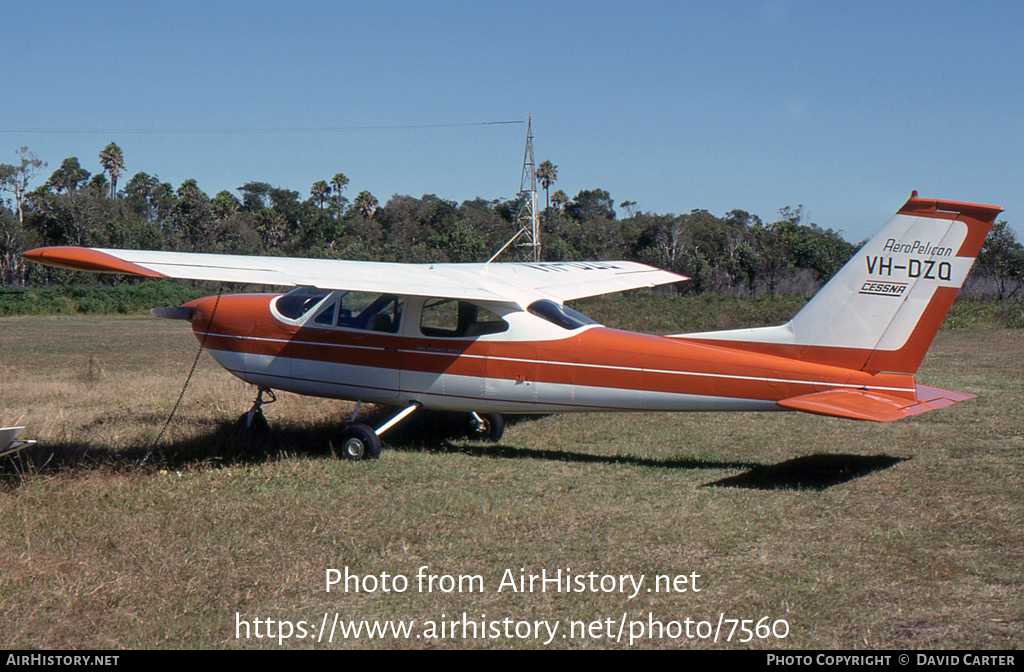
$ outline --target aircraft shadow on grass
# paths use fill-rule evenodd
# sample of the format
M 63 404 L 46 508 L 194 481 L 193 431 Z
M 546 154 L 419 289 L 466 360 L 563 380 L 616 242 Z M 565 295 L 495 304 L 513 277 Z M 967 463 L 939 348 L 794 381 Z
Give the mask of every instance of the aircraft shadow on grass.
M 823 490 L 891 467 L 909 458 L 899 458 L 883 455 L 868 456 L 819 454 L 795 458 L 775 465 L 764 465 L 753 462 L 737 462 L 708 460 L 696 458 L 656 459 L 612 455 L 606 456 L 583 453 L 518 448 L 505 445 L 481 444 L 455 445 L 446 446 L 449 451 L 484 457 L 515 459 L 535 459 L 568 462 L 617 464 L 668 469 L 731 469 L 748 469 L 744 473 L 707 484 L 703 487 L 729 487 L 762 490 Z
M 15 487 L 27 473 L 82 473 L 101 468 L 131 473 L 145 457 L 144 468 L 174 470 L 226 464 L 261 463 L 284 455 L 325 456 L 337 449 L 344 423 L 331 420 L 316 424 L 292 427 L 285 426 L 243 435 L 236 421 L 212 422 L 207 431 L 188 439 L 162 440 L 151 450 L 150 443 L 127 447 L 112 447 L 71 440 L 34 445 L 15 455 L 0 459 L 0 483 Z M 824 489 L 894 466 L 905 459 L 882 455 L 870 456 L 817 454 L 767 466 L 753 461 L 724 461 L 695 458 L 674 458 L 660 459 L 618 455 L 598 455 L 554 449 L 519 448 L 505 443 L 465 442 L 465 418 L 460 414 L 424 413 L 421 417 L 412 420 L 388 434 L 385 450 L 461 454 L 484 458 L 541 460 L 587 464 L 613 464 L 665 469 L 748 470 L 743 473 L 704 485 L 768 490 L 779 489 Z M 508 416 L 508 425 L 534 421 L 543 416 Z M 375 411 L 360 420 L 374 423 L 379 419 Z M 143 419 L 159 429 L 162 420 L 155 417 Z
M 705 488 L 715 486 L 766 490 L 789 489 L 797 490 L 802 489 L 823 490 L 891 467 L 909 458 L 899 458 L 886 455 L 865 456 L 845 454 L 819 454 L 796 458 L 772 465 L 756 465 L 747 472 L 706 484 Z

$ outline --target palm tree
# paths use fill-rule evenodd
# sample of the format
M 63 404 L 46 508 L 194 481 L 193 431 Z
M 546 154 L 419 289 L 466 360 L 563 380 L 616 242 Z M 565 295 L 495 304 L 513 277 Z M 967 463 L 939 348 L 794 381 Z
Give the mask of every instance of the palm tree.
M 349 183 L 349 179 L 342 173 L 338 173 L 330 180 L 330 184 L 335 194 L 340 195 Z
M 342 173 L 337 173 L 330 181 L 334 196 L 333 202 L 335 210 L 335 218 L 340 217 L 344 209 L 345 200 L 343 199 L 342 194 L 349 182 L 349 178 Z
M 546 196 L 546 208 L 550 208 L 550 201 L 549 188 L 557 179 L 557 166 L 546 160 L 537 167 L 535 175 L 545 190 Z
M 103 197 L 106 193 L 110 191 L 110 182 L 104 173 L 100 173 L 92 176 L 88 183 L 88 187 L 96 197 Z
M 362 213 L 367 218 L 371 216 L 378 206 L 378 201 L 370 192 L 364 190 L 357 195 L 353 203 L 354 207 Z
M 104 173 L 110 174 L 110 197 L 115 199 L 116 193 L 117 179 L 123 174 L 125 166 L 122 149 L 113 142 L 112 142 L 99 153 L 99 160 Z
M 320 210 L 323 211 L 324 203 L 327 199 L 330 193 L 330 188 L 326 182 L 322 180 L 313 183 L 311 190 L 311 196 L 313 200 L 319 203 Z

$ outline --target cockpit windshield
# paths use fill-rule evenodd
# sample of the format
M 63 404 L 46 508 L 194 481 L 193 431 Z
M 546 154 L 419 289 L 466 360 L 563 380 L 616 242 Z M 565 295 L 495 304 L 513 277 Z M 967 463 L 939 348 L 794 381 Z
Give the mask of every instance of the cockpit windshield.
M 298 287 L 286 294 L 277 298 L 275 305 L 278 312 L 287 319 L 297 320 L 320 304 L 322 300 L 330 294 L 330 290 L 311 287 Z
M 579 312 L 550 300 L 539 300 L 532 303 L 527 307 L 529 312 L 567 330 L 573 330 L 590 325 L 600 324 Z

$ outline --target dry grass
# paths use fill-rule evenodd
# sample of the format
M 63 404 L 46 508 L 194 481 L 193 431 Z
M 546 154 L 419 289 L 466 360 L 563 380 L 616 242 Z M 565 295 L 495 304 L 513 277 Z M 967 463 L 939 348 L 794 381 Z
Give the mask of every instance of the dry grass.
M 235 438 L 232 423 L 250 404 L 253 392 L 204 357 L 176 420 L 145 470 L 133 472 L 177 397 L 197 347 L 185 324 L 144 318 L 33 318 L 0 319 L 0 413 L 5 424 L 19 420 L 42 448 L 3 466 L 0 494 L 0 646 L 6 648 L 233 647 L 277 644 L 235 640 L 235 612 L 247 618 L 320 620 L 325 611 L 349 618 L 436 618 L 469 612 L 470 617 L 547 619 L 642 618 L 785 618 L 793 632 L 780 646 L 803 648 L 1017 648 L 1024 645 L 1024 509 L 1022 501 L 1024 333 L 1007 330 L 942 331 L 922 369 L 920 381 L 980 395 L 977 400 L 886 426 L 793 414 L 703 414 L 567 415 L 523 419 L 509 426 L 501 446 L 464 442 L 446 419 L 419 419 L 391 438 L 380 461 L 355 464 L 337 461 L 329 445 L 350 405 L 286 395 L 266 410 L 275 435 L 252 447 Z M 568 567 L 577 572 L 701 575 L 701 593 L 642 594 L 635 600 L 604 594 L 515 594 L 495 592 L 504 569 Z M 482 575 L 487 584 L 482 595 L 325 593 L 324 570 L 347 566 L 362 574 L 414 574 L 422 564 L 439 573 Z M 531 642 L 387 639 L 334 643 L 338 646 L 539 646 Z M 625 646 L 604 640 L 558 640 L 552 646 Z M 717 646 L 710 643 L 665 640 L 643 646 Z

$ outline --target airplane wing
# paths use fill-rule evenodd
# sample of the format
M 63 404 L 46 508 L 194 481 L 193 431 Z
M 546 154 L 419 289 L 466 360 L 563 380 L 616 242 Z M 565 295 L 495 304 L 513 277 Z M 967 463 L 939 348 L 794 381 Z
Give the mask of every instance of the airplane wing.
M 623 261 L 598 261 L 594 262 L 553 262 L 482 264 L 468 265 L 484 278 L 503 284 L 543 293 L 561 302 L 603 294 L 654 286 L 687 280 L 690 278 L 639 263 Z
M 539 298 L 553 299 L 559 302 L 607 293 L 671 283 L 687 279 L 679 275 L 634 262 L 562 262 L 471 264 L 415 264 L 151 251 L 137 251 L 68 247 L 48 247 L 25 252 L 23 256 L 30 261 L 62 268 L 105 273 L 120 273 L 156 278 L 170 278 L 279 286 L 312 286 L 327 289 L 423 296 L 437 296 L 473 300 L 524 304 Z

